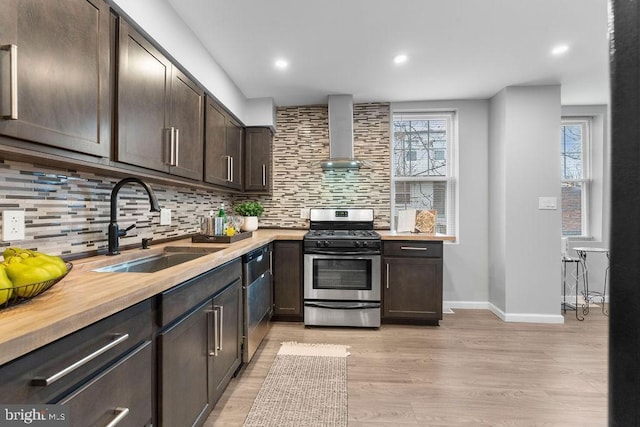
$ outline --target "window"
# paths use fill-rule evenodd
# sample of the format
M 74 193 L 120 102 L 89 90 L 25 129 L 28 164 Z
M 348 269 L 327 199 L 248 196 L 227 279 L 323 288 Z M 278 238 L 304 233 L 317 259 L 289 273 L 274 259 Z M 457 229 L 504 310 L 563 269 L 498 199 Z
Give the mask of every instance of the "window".
M 590 128 L 590 119 L 571 118 L 573 119 L 562 119 L 560 140 L 561 146 L 561 186 L 562 236 L 588 236 L 588 208 L 590 175 L 589 166 Z
M 406 209 L 428 209 L 437 211 L 436 232 L 455 235 L 455 217 L 454 212 L 455 190 L 455 158 L 454 113 L 439 113 L 393 112 L 392 156 L 392 229 L 397 222 L 398 211 Z

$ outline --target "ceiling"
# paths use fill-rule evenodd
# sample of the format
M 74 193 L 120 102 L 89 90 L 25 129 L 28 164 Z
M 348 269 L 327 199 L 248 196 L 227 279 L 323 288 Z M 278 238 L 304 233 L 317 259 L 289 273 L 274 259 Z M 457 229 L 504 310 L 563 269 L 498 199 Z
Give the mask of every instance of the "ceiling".
M 329 94 L 353 94 L 355 102 L 438 100 L 489 98 L 506 86 L 561 84 L 562 105 L 608 104 L 609 90 L 608 73 L 607 0 L 268 0 L 167 0 L 247 98 L 272 97 L 278 106 L 324 104 Z M 561 43 L 570 46 L 565 56 L 553 56 L 550 49 Z M 275 69 L 274 60 L 285 58 L 290 64 L 285 70 Z M 403 65 L 393 64 L 393 57 L 400 53 L 409 57 Z

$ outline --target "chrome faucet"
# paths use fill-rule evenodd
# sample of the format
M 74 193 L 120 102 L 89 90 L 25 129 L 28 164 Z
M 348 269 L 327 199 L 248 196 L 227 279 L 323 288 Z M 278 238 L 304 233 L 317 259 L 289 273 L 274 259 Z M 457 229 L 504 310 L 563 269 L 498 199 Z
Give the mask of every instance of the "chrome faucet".
M 156 196 L 150 186 L 138 178 L 133 177 L 129 177 L 121 180 L 115 185 L 111 193 L 110 202 L 110 222 L 108 230 L 108 251 L 107 255 L 115 255 L 119 254 L 119 237 L 126 236 L 127 231 L 128 231 L 135 227 L 135 223 L 124 230 L 119 230 L 117 222 L 117 195 L 122 186 L 130 182 L 139 183 L 146 191 L 149 197 L 149 201 L 151 206 L 150 211 L 153 212 L 160 212 Z

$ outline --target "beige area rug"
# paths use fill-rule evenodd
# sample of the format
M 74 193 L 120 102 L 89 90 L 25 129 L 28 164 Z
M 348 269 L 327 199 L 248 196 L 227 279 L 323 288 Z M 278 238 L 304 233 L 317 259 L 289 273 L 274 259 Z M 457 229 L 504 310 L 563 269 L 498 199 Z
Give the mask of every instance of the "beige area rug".
M 348 346 L 328 344 L 310 344 L 291 342 L 284 342 L 281 346 L 247 417 L 244 424 L 245 427 L 306 427 L 324 426 L 331 427 L 347 426 L 347 366 Z

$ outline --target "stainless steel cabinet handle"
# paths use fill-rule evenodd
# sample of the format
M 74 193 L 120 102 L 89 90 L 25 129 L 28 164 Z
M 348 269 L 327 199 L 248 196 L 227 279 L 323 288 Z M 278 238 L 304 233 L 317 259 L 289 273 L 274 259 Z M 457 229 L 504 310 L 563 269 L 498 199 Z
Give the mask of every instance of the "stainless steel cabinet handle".
M 233 182 L 234 180 L 234 166 L 233 157 L 230 157 L 231 172 L 231 176 L 230 181 Z
M 265 187 L 266 185 L 266 164 L 263 164 L 262 167 L 262 186 Z
M 129 412 L 129 408 L 120 407 L 116 407 L 118 408 L 115 408 L 114 412 L 116 416 L 112 421 L 108 423 L 105 427 L 114 427 L 118 424 L 127 416 Z
M 226 156 L 227 162 L 227 181 L 231 182 L 232 180 L 232 174 L 231 176 L 232 170 L 232 157 L 230 156 Z
M 401 250 L 418 251 L 427 251 L 428 248 L 424 247 L 417 247 L 401 246 Z
M 390 271 L 390 267 L 389 263 L 386 263 L 386 288 L 389 289 L 389 283 Z
M 218 325 L 218 330 L 217 332 L 218 334 L 216 352 L 222 351 L 222 342 L 223 320 L 223 313 L 224 307 L 222 306 L 217 306 L 219 318 Z
M 35 386 L 48 386 L 72 372 L 82 366 L 104 353 L 120 344 L 129 338 L 129 334 L 114 334 L 113 336 L 118 338 L 90 354 L 72 364 L 58 372 L 47 378 L 36 378 L 32 379 L 31 384 Z
M 215 323 L 215 314 L 215 309 L 213 310 L 206 310 L 207 316 L 207 351 L 209 356 L 216 356 L 215 347 L 216 343 L 215 342 L 216 336 L 213 337 L 214 345 L 212 348 L 211 341 L 211 335 L 212 329 L 215 331 L 215 324 L 212 327 L 212 323 Z
M 179 128 L 175 128 L 174 132 L 175 136 L 174 141 L 175 139 L 174 148 L 174 159 L 173 157 L 174 162 L 173 162 L 172 166 L 178 166 L 179 159 L 178 154 L 179 156 L 179 141 L 180 143 L 179 134 Z
M 165 134 L 168 141 L 168 146 L 165 150 L 165 163 L 171 166 L 175 166 L 175 127 L 170 127 L 165 129 Z
M 4 50 L 9 52 L 9 102 L 8 104 L 10 113 L 6 114 L 2 110 L 2 114 L 3 119 L 18 120 L 18 85 L 17 62 L 17 45 L 13 44 L 0 46 L 0 50 Z M 4 108 L 4 103 L 1 104 Z

